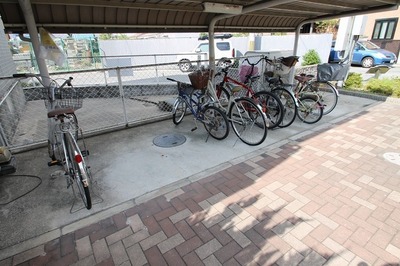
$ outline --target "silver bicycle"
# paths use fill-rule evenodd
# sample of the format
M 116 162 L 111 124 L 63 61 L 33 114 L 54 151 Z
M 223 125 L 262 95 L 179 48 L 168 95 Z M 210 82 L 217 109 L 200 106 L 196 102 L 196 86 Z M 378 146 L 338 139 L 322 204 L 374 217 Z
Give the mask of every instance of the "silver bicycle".
M 91 183 L 91 174 L 89 166 L 86 164 L 85 157 L 89 155 L 84 140 L 83 145 L 85 149 L 81 150 L 78 144 L 78 136 L 80 131 L 83 140 L 83 134 L 79 127 L 75 111 L 82 107 L 82 99 L 72 85 L 71 82 L 73 78 L 69 77 L 60 86 L 56 80 L 50 79 L 49 86 L 45 86 L 41 77 L 35 74 L 28 73 L 24 74 L 14 74 L 13 76 L 17 78 L 36 78 L 43 86 L 43 93 L 46 109 L 47 107 L 48 126 L 48 150 L 51 160 L 48 164 L 49 166 L 58 165 L 62 165 L 64 169 L 68 188 L 71 187 L 75 196 L 74 183 L 78 189 L 79 194 L 86 208 L 91 210 L 92 202 L 90 191 Z

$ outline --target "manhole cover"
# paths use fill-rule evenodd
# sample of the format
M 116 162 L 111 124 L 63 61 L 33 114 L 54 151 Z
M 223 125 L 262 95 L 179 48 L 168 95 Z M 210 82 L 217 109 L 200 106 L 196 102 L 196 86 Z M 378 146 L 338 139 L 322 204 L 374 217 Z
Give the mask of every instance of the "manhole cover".
M 400 153 L 389 152 L 384 154 L 383 153 L 383 157 L 388 161 L 395 164 L 400 165 Z
M 165 134 L 158 136 L 155 138 L 154 138 L 153 142 L 156 146 L 163 147 L 173 147 L 178 146 L 182 144 L 186 141 L 186 137 L 185 136 L 180 134 L 173 133 L 171 134 Z

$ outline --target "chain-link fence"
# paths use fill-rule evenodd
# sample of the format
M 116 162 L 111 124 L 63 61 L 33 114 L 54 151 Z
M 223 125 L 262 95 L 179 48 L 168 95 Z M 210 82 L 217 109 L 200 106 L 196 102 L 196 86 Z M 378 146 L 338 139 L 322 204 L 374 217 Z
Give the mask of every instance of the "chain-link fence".
M 84 134 L 93 134 L 109 130 L 131 126 L 145 122 L 150 122 L 168 118 L 171 114 L 171 106 L 177 94 L 176 84 L 169 81 L 165 77 L 170 77 L 188 82 L 187 74 L 180 71 L 176 64 L 167 64 L 163 65 L 153 65 L 136 67 L 112 68 L 97 70 L 51 74 L 51 78 L 55 80 L 60 84 L 69 76 L 73 77 L 73 86 L 83 98 L 83 107 L 75 111 Z M 47 112 L 44 101 L 46 96 L 40 84 L 33 78 L 27 79 L 1 79 L 2 86 L 7 88 L 7 92 L 0 102 L 1 113 L 0 118 L 1 123 L 0 130 L 0 144 L 8 146 L 12 149 L 24 148 L 44 144 L 47 140 Z
M 172 106 L 177 94 L 176 83 L 167 80 L 168 77 L 185 82 L 190 83 L 187 73 L 182 73 L 176 63 L 169 64 L 158 64 L 143 66 L 120 67 L 85 71 L 66 72 L 51 74 L 51 78 L 61 83 L 69 77 L 73 77 L 73 86 L 83 98 L 83 107 L 76 111 L 79 123 L 85 135 L 90 135 L 170 118 Z M 0 99 L 0 145 L 8 146 L 13 150 L 22 150 L 42 145 L 47 142 L 47 111 L 45 107 L 43 89 L 40 84 L 32 78 L 28 79 L 9 79 L 0 79 L 2 86 L 7 88 L 5 96 Z M 239 80 L 238 68 L 232 67 L 228 75 Z

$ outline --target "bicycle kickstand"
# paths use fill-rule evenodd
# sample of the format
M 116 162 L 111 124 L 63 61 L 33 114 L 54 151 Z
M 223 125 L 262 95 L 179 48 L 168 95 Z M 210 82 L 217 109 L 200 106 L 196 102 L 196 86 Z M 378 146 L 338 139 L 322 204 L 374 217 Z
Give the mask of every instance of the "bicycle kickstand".
M 195 127 L 191 129 L 192 132 L 196 130 L 197 130 L 198 126 L 197 128 L 197 120 L 194 120 L 195 126 Z

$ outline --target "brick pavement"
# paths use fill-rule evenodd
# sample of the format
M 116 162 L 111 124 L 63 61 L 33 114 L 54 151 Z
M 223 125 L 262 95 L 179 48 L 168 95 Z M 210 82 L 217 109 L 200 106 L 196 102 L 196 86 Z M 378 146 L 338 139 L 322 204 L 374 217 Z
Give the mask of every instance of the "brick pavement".
M 385 153 L 393 152 L 400 158 L 400 105 L 395 103 L 380 103 L 355 116 L 308 135 L 290 139 L 287 143 L 197 181 L 177 188 L 171 192 L 125 210 L 112 216 L 1 261 L 1 265 L 215 265 L 400 265 L 400 166 L 395 157 L 392 163 L 384 157 Z

